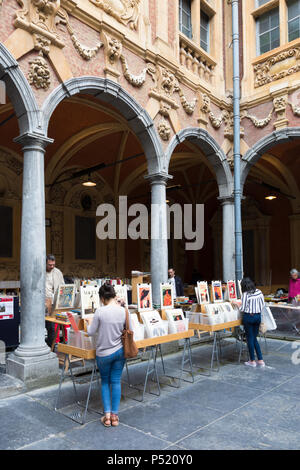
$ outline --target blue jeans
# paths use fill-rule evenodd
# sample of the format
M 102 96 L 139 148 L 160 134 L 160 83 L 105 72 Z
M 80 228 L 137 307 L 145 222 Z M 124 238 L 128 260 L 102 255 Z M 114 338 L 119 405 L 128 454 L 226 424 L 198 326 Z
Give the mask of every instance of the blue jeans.
M 120 349 L 111 355 L 102 357 L 96 356 L 97 364 L 101 377 L 101 390 L 103 407 L 105 413 L 109 413 L 118 414 L 121 397 L 121 377 L 125 362 L 123 347 L 120 348 Z
M 255 360 L 255 356 L 254 351 L 255 349 L 257 356 L 258 360 L 262 360 L 262 354 L 261 349 L 257 340 L 257 338 L 261 321 L 261 314 L 253 314 L 253 315 L 244 312 L 243 317 L 243 323 L 246 335 L 249 352 L 251 362 Z

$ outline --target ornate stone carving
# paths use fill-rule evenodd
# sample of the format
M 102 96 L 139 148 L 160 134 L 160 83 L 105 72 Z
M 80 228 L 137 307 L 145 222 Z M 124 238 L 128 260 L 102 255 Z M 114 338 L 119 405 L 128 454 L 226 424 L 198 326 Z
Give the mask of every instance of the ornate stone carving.
M 93 4 L 101 9 L 121 23 L 128 26 L 132 29 L 136 30 L 137 28 L 139 13 L 140 0 L 88 0 Z
M 62 7 L 58 12 L 59 22 L 65 25 L 70 35 L 73 44 L 75 49 L 83 59 L 88 60 L 93 59 L 91 58 L 95 57 L 99 50 L 103 45 L 103 43 L 99 41 L 95 47 L 89 47 L 82 45 L 78 39 L 77 38 L 73 29 L 70 24 L 68 13 Z
M 53 45 L 61 49 L 65 47 L 64 43 L 61 39 L 56 26 L 61 23 L 65 25 L 71 37 L 72 42 L 76 50 L 85 60 L 89 60 L 95 56 L 103 43 L 98 43 L 95 47 L 91 48 L 82 45 L 77 38 L 73 29 L 70 24 L 69 18 L 67 13 L 61 6 L 60 0 L 17 0 L 19 4 L 22 8 L 16 12 L 16 18 L 13 23 L 15 27 L 22 29 L 33 35 L 34 41 L 34 49 L 43 53 L 46 57 L 50 52 L 50 46 Z M 24 53 L 28 52 L 25 46 Z
M 45 55 L 47 55 L 51 52 L 50 51 L 51 40 L 50 40 L 39 34 L 35 33 L 33 34 L 34 40 L 34 46 L 35 50 L 40 51 Z
M 188 115 L 192 115 L 195 109 L 196 103 L 197 103 L 197 99 L 196 97 L 189 103 L 183 93 L 181 89 L 179 89 L 179 94 L 181 103 L 183 107 L 183 108 Z
M 288 101 L 286 96 L 280 96 L 282 97 L 278 97 L 274 98 L 273 102 L 275 111 L 277 114 L 278 119 L 280 119 L 283 117 L 284 117 Z
M 276 122 L 275 120 L 274 126 L 276 129 L 280 129 L 286 127 L 288 124 L 288 120 L 286 116 L 286 112 L 288 101 L 288 94 L 283 95 L 279 96 L 274 96 L 273 101 L 274 109 L 276 113 L 277 117 Z
M 21 162 L 18 159 L 2 150 L 0 152 L 0 164 L 5 166 L 16 173 L 17 176 L 21 175 L 23 171 L 23 166 Z
M 232 111 L 226 110 L 222 110 L 221 116 L 217 117 L 216 117 L 212 111 L 209 112 L 209 118 L 213 127 L 216 129 L 220 128 L 223 122 L 224 122 L 225 127 L 224 128 L 224 137 L 232 141 L 234 136 L 234 116 Z M 240 136 L 243 137 L 244 135 L 244 131 L 243 127 L 240 127 Z
M 63 261 L 63 235 L 64 219 L 64 215 L 62 211 L 52 211 L 51 214 L 51 250 L 54 255 L 58 258 L 57 260 L 60 265 Z
M 289 49 L 269 58 L 263 62 L 254 65 L 255 83 L 254 87 L 259 87 L 290 75 L 299 71 L 300 69 L 300 47 L 293 47 Z M 272 67 L 281 62 L 282 69 L 278 71 L 278 66 L 272 74 Z
M 171 111 L 171 106 L 164 102 L 161 102 L 160 104 L 160 108 L 159 112 L 163 117 L 167 118 L 169 117 L 170 109 Z
M 134 75 L 129 72 L 128 66 L 126 58 L 122 55 L 121 54 L 120 59 L 120 60 L 122 64 L 123 74 L 125 79 L 133 86 L 138 88 L 142 86 L 145 82 L 146 79 L 147 67 L 144 68 L 140 75 Z
M 105 53 L 108 60 L 111 65 L 114 65 L 117 60 L 121 57 L 122 51 L 122 42 L 117 39 L 109 36 L 105 34 L 102 35 L 105 37 Z
M 169 125 L 166 120 L 162 119 L 161 119 L 158 125 L 158 132 L 162 140 L 167 141 L 169 140 L 171 132 L 171 129 Z
M 211 110 L 210 103 L 210 99 L 208 95 L 204 93 L 201 93 L 201 100 L 200 111 L 201 111 L 206 114 L 210 112 Z
M 50 85 L 50 71 L 47 62 L 43 57 L 41 51 L 39 56 L 33 60 L 29 61 L 30 66 L 28 76 L 28 80 L 30 84 L 35 86 L 38 89 L 43 88 L 41 89 L 47 90 Z
M 223 121 L 223 111 L 222 114 L 221 113 L 220 117 L 216 117 L 212 111 L 209 112 L 209 118 L 211 123 L 213 127 L 213 128 L 218 129 L 220 128 Z
M 267 126 L 270 122 L 271 121 L 274 109 L 273 107 L 266 118 L 260 119 L 252 115 L 249 115 L 247 111 L 243 114 L 242 118 L 246 118 L 250 120 L 256 128 L 263 128 Z
M 14 27 L 20 27 L 29 31 L 30 32 L 44 33 L 48 36 L 53 34 L 58 40 L 58 35 L 55 22 L 55 17 L 60 7 L 60 0 L 17 0 L 21 8 L 16 14 L 16 18 L 14 22 Z
M 298 117 L 300 117 L 300 106 L 292 104 L 290 101 L 289 104 L 291 107 L 294 115 Z
M 55 185 L 51 188 L 49 197 L 50 201 L 48 201 L 56 205 L 63 205 L 66 193 L 66 191 L 63 186 L 64 185 L 58 184 L 56 185 Z

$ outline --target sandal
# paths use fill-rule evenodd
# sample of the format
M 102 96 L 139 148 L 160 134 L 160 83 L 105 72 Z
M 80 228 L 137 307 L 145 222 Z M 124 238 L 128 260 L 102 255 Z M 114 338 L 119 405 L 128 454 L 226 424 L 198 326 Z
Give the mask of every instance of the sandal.
M 100 421 L 101 421 L 102 424 L 106 427 L 111 427 L 111 418 L 109 418 L 105 416 L 103 416 Z
M 119 419 L 118 415 L 112 414 L 111 415 L 111 425 L 115 427 L 119 425 Z

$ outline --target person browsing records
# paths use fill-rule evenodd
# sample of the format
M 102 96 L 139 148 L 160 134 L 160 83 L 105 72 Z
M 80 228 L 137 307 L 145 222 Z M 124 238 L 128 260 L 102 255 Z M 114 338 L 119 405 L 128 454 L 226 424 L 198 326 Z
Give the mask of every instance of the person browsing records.
M 54 255 L 50 254 L 46 256 L 46 269 L 45 292 L 45 304 L 46 314 L 51 314 L 54 301 L 56 295 L 58 290 L 59 286 L 65 284 L 63 275 L 61 271 L 56 267 L 56 260 Z M 47 337 L 47 343 L 49 347 L 51 347 L 56 334 L 55 323 L 46 321 Z
M 169 268 L 168 273 L 168 282 L 173 285 L 174 296 L 177 297 L 184 296 L 184 288 L 183 283 L 180 277 L 175 275 L 175 271 L 173 268 Z
M 260 346 L 257 339 L 259 328 L 261 321 L 261 313 L 265 305 L 264 297 L 261 291 L 257 289 L 254 283 L 250 278 L 247 277 L 242 280 L 241 284 L 242 296 L 241 301 L 234 301 L 233 303 L 238 304 L 243 315 L 243 324 L 245 331 L 249 353 L 250 360 L 244 363 L 246 366 L 257 367 L 255 366 L 265 367 Z M 255 360 L 255 351 L 257 356 L 257 363 Z
M 297 300 L 300 295 L 300 280 L 299 273 L 297 269 L 292 269 L 290 272 L 289 291 L 288 295 L 289 299 L 289 303 L 291 303 Z
M 126 320 L 126 310 L 118 304 L 116 300 L 116 294 L 112 285 L 104 284 L 99 290 L 99 295 L 103 306 L 97 309 L 92 319 L 87 319 L 88 325 L 87 330 L 88 336 L 95 336 L 96 342 L 96 359 L 101 378 L 101 391 L 103 407 L 105 414 L 101 420 L 102 424 L 106 427 L 114 426 L 118 426 L 119 422 L 118 414 L 121 397 L 121 379 L 122 373 L 125 363 L 124 351 L 121 339 Z

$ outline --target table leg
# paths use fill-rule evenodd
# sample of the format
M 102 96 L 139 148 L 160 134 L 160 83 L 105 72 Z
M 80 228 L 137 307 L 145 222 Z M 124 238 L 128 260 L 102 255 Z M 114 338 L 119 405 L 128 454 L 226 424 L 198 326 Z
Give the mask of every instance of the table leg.
M 54 408 L 56 412 L 58 410 L 58 406 L 60 397 L 61 387 L 65 377 L 65 369 L 67 357 L 66 353 L 65 355 L 64 362 L 61 373 L 60 379 L 58 392 L 55 403 L 55 407 Z
M 171 378 L 171 379 L 179 381 L 178 385 L 174 385 L 170 383 L 168 383 L 164 384 L 173 388 L 179 388 L 181 384 L 181 380 L 185 381 L 186 382 L 193 383 L 194 381 L 194 377 L 193 373 L 191 355 L 190 338 L 185 338 L 184 341 L 184 345 L 181 364 L 180 375 L 179 377 L 174 375 L 166 374 L 163 357 L 160 345 L 159 344 L 159 349 L 162 362 L 163 370 L 163 377 Z M 192 377 L 192 381 L 185 379 L 182 378 L 183 372 L 187 372 L 191 373 Z M 184 366 L 188 361 L 190 365 L 190 370 L 186 370 L 185 371 Z M 188 352 L 188 357 L 186 360 L 186 352 Z
M 158 393 L 156 393 L 149 391 L 150 394 L 153 394 L 159 396 L 160 394 L 160 387 L 157 370 L 156 359 L 156 347 L 151 345 L 148 360 L 146 373 L 143 387 L 142 391 L 141 389 L 130 382 L 129 370 L 128 369 L 127 361 L 126 360 L 127 378 L 128 382 L 127 383 L 130 388 L 136 390 L 143 393 L 141 399 L 133 397 L 129 397 L 134 400 L 139 402 L 143 402 L 146 391 L 148 381 L 148 377 L 154 373 L 155 373 L 156 383 L 157 383 Z M 153 364 L 152 369 L 151 367 L 151 363 Z

